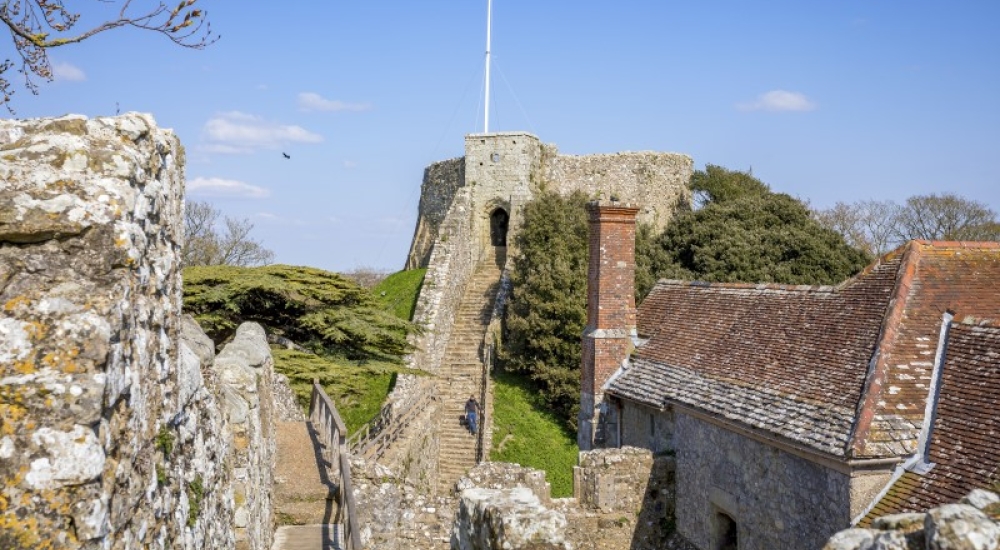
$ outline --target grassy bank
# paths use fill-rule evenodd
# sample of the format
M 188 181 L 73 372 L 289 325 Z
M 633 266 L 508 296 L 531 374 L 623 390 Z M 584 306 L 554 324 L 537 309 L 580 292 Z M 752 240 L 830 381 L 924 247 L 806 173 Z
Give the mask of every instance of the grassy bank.
M 411 320 L 423 281 L 427 269 L 416 269 L 412 270 L 401 271 L 388 276 L 371 290 L 383 307 L 402 319 Z
M 571 496 L 573 491 L 572 468 L 576 465 L 578 452 L 575 436 L 556 415 L 546 410 L 538 390 L 529 379 L 516 374 L 497 372 L 494 376 L 494 409 L 493 418 L 494 428 L 493 445 L 490 457 L 491 461 L 516 463 L 545 471 L 547 479 L 551 485 L 553 497 Z
M 395 374 L 399 372 L 411 372 L 395 363 L 372 361 L 361 364 L 341 359 L 332 359 L 287 349 L 272 349 L 276 371 L 287 376 L 291 386 L 304 410 L 308 410 L 313 378 L 318 378 L 327 393 L 333 400 L 344 421 L 349 433 L 353 433 L 377 414 L 386 396 L 391 389 Z

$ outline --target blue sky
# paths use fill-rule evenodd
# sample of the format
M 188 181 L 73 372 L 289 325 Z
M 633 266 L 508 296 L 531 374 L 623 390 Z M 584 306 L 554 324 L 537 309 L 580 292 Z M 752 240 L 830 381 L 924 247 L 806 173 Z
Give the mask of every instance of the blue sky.
M 1000 1 L 884 0 L 821 2 L 744 0 L 575 2 L 494 0 L 492 130 L 528 130 L 568 154 L 653 150 L 691 154 L 698 168 L 708 163 L 752 171 L 774 189 L 806 200 L 817 207 L 870 198 L 901 201 L 913 194 L 953 192 L 1000 208 Z M 414 227 L 423 168 L 433 161 L 462 156 L 463 135 L 483 130 L 481 112 L 486 0 L 423 0 L 419 2 L 231 2 L 200 0 L 221 40 L 203 51 L 184 50 L 155 34 L 119 30 L 50 53 L 58 77 L 35 97 L 21 89 L 13 101 L 19 117 L 33 117 L 77 113 L 94 116 L 134 110 L 152 113 L 161 126 L 175 129 L 187 149 L 189 197 L 209 201 L 228 215 L 253 220 L 256 236 L 277 253 L 277 261 L 342 271 L 364 266 L 396 270 L 402 266 Z

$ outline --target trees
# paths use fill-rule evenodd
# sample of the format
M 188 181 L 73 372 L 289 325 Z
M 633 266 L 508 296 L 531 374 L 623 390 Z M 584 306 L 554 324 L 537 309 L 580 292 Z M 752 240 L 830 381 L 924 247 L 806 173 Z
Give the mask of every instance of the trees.
M 587 253 L 588 245 L 587 196 L 580 192 L 576 192 L 566 198 L 553 193 L 542 193 L 524 207 L 522 228 L 515 238 L 518 254 L 513 260 L 511 300 L 506 314 L 506 337 L 502 354 L 505 368 L 526 374 L 541 386 L 543 396 L 548 405 L 570 423 L 575 419 L 579 404 L 579 365 L 581 360 L 580 339 L 586 320 Z
M 661 249 L 651 260 L 651 271 L 657 279 L 662 277 L 725 282 L 770 282 L 790 284 L 835 284 L 849 277 L 864 267 L 870 261 L 866 254 L 847 245 L 841 235 L 817 222 L 806 205 L 786 194 L 771 192 L 768 186 L 747 172 L 733 171 L 709 164 L 704 171 L 698 170 L 692 177 L 692 190 L 705 192 L 707 200 L 700 209 L 680 213 L 655 243 L 654 250 Z
M 185 228 L 186 238 L 182 256 L 183 266 L 233 265 L 234 266 L 253 266 L 271 263 L 274 258 L 274 253 L 264 247 L 262 243 L 249 237 L 254 226 L 248 219 L 238 220 L 224 216 L 223 222 L 224 232 L 220 234 L 218 229 L 221 212 L 208 203 L 200 201 L 187 201 L 185 207 Z
M 1000 227 L 995 212 L 982 203 L 964 198 L 953 193 L 911 196 L 902 206 L 890 201 L 863 200 L 851 204 L 838 202 L 834 207 L 816 212 L 815 216 L 823 225 L 842 234 L 851 245 L 874 255 L 882 255 L 911 239 L 938 240 L 1000 240 Z
M 405 335 L 413 326 L 378 305 L 371 293 L 338 274 L 313 268 L 278 265 L 261 267 L 211 266 L 188 267 L 184 271 L 184 309 L 195 317 L 204 330 L 218 344 L 227 340 L 242 322 L 253 321 L 264 325 L 269 335 L 285 338 L 318 354 L 356 359 L 394 359 L 411 350 Z
M 116 16 L 81 31 L 75 28 L 82 14 L 67 9 L 63 0 L 0 0 L 0 21 L 9 31 L 20 60 L 20 72 L 24 78 L 24 85 L 33 93 L 37 93 L 37 86 L 32 76 L 51 81 L 53 75 L 47 52 L 51 48 L 77 43 L 104 32 L 123 27 L 132 27 L 151 31 L 165 36 L 175 43 L 188 48 L 200 49 L 215 41 L 203 10 L 194 8 L 197 0 L 182 0 L 172 9 L 161 2 L 149 10 L 133 10 L 133 0 L 122 0 Z M 9 103 L 14 92 L 12 84 L 4 75 L 16 65 L 9 57 L 0 64 L 0 102 L 10 108 Z
M 658 278 L 697 279 L 711 281 L 773 282 L 793 284 L 836 284 L 865 267 L 869 257 L 847 245 L 839 234 L 818 224 L 805 204 L 785 194 L 774 193 L 752 174 L 710 165 L 692 177 L 691 189 L 701 196 L 704 204 L 697 210 L 681 209 L 664 233 L 657 235 L 650 226 L 639 224 L 636 236 L 636 296 L 638 304 Z M 529 375 L 540 387 L 541 396 L 552 409 L 570 425 L 575 423 L 579 397 L 580 338 L 586 322 L 588 243 L 587 196 L 579 192 L 563 198 L 553 193 L 540 194 L 524 207 L 522 229 L 515 238 L 518 255 L 513 258 L 511 301 L 507 309 L 505 339 L 501 356 L 505 368 Z

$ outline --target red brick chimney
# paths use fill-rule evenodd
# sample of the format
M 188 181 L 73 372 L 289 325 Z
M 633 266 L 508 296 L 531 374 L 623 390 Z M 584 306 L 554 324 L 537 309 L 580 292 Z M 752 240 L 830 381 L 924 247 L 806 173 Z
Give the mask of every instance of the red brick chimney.
M 637 208 L 629 204 L 605 201 L 588 203 L 589 221 L 588 317 L 582 340 L 583 347 L 581 397 L 581 405 L 578 424 L 578 443 L 580 450 L 588 450 L 602 445 L 606 441 L 605 416 L 606 411 L 603 405 L 603 386 L 622 364 L 632 350 L 632 338 L 636 329 L 636 312 L 634 296 L 635 258 L 634 250 Z

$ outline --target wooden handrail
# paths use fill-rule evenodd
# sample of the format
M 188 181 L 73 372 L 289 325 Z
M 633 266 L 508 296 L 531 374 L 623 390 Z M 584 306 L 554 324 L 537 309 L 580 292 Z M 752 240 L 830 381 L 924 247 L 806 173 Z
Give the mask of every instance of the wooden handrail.
M 346 427 L 334 403 L 319 384 L 318 379 L 314 379 L 310 402 L 310 421 L 317 432 L 326 451 L 324 458 L 339 475 L 339 507 L 338 514 L 344 534 L 345 550 L 364 550 L 361 542 L 351 476 L 350 453 L 346 441 Z
M 420 411 L 425 410 L 433 396 L 433 388 L 431 384 L 422 383 L 411 389 L 411 396 L 403 409 L 397 413 L 396 408 L 389 404 L 385 405 L 378 416 L 369 422 L 347 440 L 352 453 L 370 459 L 379 459 L 392 443 Z

